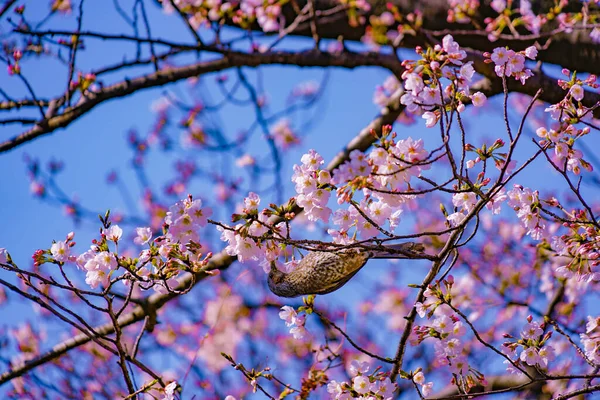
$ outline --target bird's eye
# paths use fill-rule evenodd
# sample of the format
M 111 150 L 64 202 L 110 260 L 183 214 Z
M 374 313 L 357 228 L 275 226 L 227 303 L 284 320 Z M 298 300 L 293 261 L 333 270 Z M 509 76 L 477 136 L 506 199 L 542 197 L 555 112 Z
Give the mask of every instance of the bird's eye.
M 282 273 L 278 271 L 273 268 L 269 274 L 269 276 L 272 282 L 273 282 L 276 284 L 278 284 L 282 282 L 284 277 Z

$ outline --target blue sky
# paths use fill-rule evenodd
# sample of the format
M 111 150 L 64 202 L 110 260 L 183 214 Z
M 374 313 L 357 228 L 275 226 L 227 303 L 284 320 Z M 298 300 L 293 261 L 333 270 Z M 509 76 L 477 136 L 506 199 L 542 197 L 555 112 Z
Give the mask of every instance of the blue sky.
M 0 246 L 8 249 L 15 262 L 22 267 L 29 267 L 31 254 L 38 248 L 49 248 L 53 239 L 63 241 L 66 234 L 75 229 L 79 250 L 83 252 L 97 233 L 100 224 L 85 222 L 76 229 L 61 209 L 32 197 L 23 159 L 27 155 L 38 159 L 44 164 L 53 159 L 65 161 L 66 168 L 56 179 L 67 195 L 78 197 L 87 208 L 102 212 L 106 210 L 127 211 L 127 206 L 115 188 L 105 183 L 108 170 L 117 170 L 135 199 L 139 194 L 138 186 L 130 166 L 131 152 L 126 145 L 127 131 L 133 127 L 144 133 L 152 126 L 155 118 L 149 106 L 166 91 L 174 90 L 175 85 L 144 91 L 103 104 L 67 127 L 0 155 L 0 219 L 4 228 L 0 232 Z M 303 116 L 318 115 L 300 146 L 285 155 L 283 175 L 288 188 L 292 165 L 299 162 L 301 154 L 313 147 L 328 161 L 377 114 L 379 108 L 371 102 L 375 87 L 383 82 L 390 73 L 376 68 L 349 70 L 334 68 L 330 72 L 325 93 L 317 107 Z M 280 107 L 296 84 L 306 81 L 322 81 L 324 70 L 272 66 L 260 70 L 273 112 Z M 66 70 L 54 61 L 30 59 L 21 67 L 40 97 L 55 96 L 65 90 Z M 93 51 L 80 52 L 77 65 L 84 72 L 113 61 L 120 61 L 124 54 L 131 54 L 132 47 L 119 43 L 88 40 Z M 467 129 L 473 135 L 475 144 L 484 138 L 490 143 L 504 131 L 499 113 L 500 99 L 494 99 L 487 108 L 479 111 L 478 116 L 469 121 Z M 127 28 L 100 2 L 87 2 L 84 17 L 85 30 L 118 33 Z M 149 6 L 154 36 L 181 41 L 189 40 L 189 35 L 175 15 L 165 16 L 157 7 Z M 252 108 L 228 107 L 219 112 L 217 121 L 224 131 L 233 134 L 254 120 Z M 158 191 L 172 175 L 172 157 L 154 153 L 148 162 L 148 170 Z M 401 137 L 424 137 L 426 142 L 435 143 L 439 138 L 438 131 L 425 129 L 423 121 L 419 119 L 416 125 L 395 127 Z M 532 170 L 521 177 L 520 183 L 548 187 L 553 185 L 557 175 L 545 168 Z M 0 325 L 5 326 L 35 316 L 29 304 L 2 310 Z M 0 86 L 17 99 L 25 96 L 22 84 L 2 68 L 0 72 Z M 219 99 L 219 94 L 214 82 L 215 74 L 204 77 L 197 94 L 206 99 Z M 46 28 L 75 29 L 73 18 L 56 16 Z M 293 40 L 286 45 L 290 50 L 310 47 L 309 40 Z M 20 126 L 2 127 L 2 140 L 22 131 Z M 341 296 L 360 290 L 357 282 L 351 282 Z M 260 153 L 262 149 L 255 140 L 247 149 L 250 153 Z M 138 76 L 142 71 L 138 69 L 127 70 L 127 76 Z M 0 278 L 14 280 L 8 272 L 0 270 Z M 198 161 L 209 167 L 214 160 L 207 158 Z M 106 83 L 121 79 L 123 74 L 107 78 Z M 591 148 L 597 148 L 598 140 L 587 142 Z M 248 76 L 256 78 L 255 70 L 247 70 Z M 176 85 L 183 92 L 186 82 Z M 188 58 L 177 60 L 181 63 L 193 61 Z M 264 198 L 263 205 L 276 200 Z M 235 77 L 235 71 L 229 71 L 228 75 Z M 196 157 L 190 151 L 187 157 Z M 3 111 L 0 117 L 10 114 Z M 286 198 L 293 194 L 289 189 Z

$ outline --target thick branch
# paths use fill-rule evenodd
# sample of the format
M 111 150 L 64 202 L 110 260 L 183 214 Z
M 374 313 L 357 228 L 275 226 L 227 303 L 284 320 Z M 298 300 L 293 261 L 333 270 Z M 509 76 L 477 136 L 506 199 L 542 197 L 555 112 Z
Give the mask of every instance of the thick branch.
M 337 55 L 311 50 L 297 53 L 285 52 L 278 52 L 262 54 L 258 53 L 250 54 L 235 52 L 225 53 L 224 57 L 220 59 L 196 63 L 185 66 L 166 69 L 119 82 L 104 88 L 95 93 L 91 93 L 76 105 L 66 109 L 61 113 L 41 121 L 29 130 L 0 144 L 0 153 L 10 150 L 22 144 L 67 126 L 103 102 L 132 94 L 139 90 L 157 87 L 192 77 L 236 67 L 257 67 L 263 65 L 292 65 L 302 67 L 332 67 L 355 68 L 363 66 L 378 66 L 389 70 L 399 76 L 402 69 L 395 56 L 383 54 L 345 52 Z M 549 103 L 558 103 L 566 94 L 556 84 L 556 80 L 538 71 L 534 76 L 526 81 L 525 86 L 514 80 L 509 81 L 509 90 L 533 96 L 542 87 L 543 92 L 539 99 Z M 481 53 L 474 51 L 468 51 L 468 59 L 474 62 L 476 71 L 490 79 L 492 86 L 500 84 L 500 80 L 496 75 L 491 64 L 486 64 Z M 590 107 L 600 101 L 600 95 L 591 92 L 587 92 L 583 103 Z M 501 93 L 500 88 L 490 87 L 489 93 Z M 596 108 L 594 115 L 600 119 L 600 108 Z M 59 98 L 54 102 L 60 102 Z
M 65 109 L 62 113 L 43 120 L 31 129 L 0 144 L 0 153 L 10 150 L 24 143 L 67 126 L 86 113 L 101 103 L 117 98 L 127 96 L 140 90 L 157 87 L 185 79 L 234 67 L 254 67 L 273 64 L 286 65 L 292 65 L 300 67 L 332 67 L 355 68 L 363 66 L 378 66 L 397 72 L 401 70 L 400 65 L 395 57 L 388 55 L 373 53 L 354 53 L 346 52 L 342 54 L 336 55 L 311 50 L 297 53 L 279 52 L 264 54 L 257 53 L 251 54 L 236 52 L 228 52 L 220 59 L 196 63 L 181 67 L 169 68 L 153 73 L 122 81 L 101 89 L 97 92 L 88 94 L 79 104 Z
M 423 0 L 418 2 L 407 0 L 394 0 L 388 1 L 368 0 L 372 8 L 366 15 L 366 21 L 372 15 L 379 15 L 386 10 L 386 4 L 391 3 L 398 7 L 401 13 L 405 15 L 419 10 L 423 16 L 423 31 L 418 32 L 416 36 L 406 35 L 400 45 L 407 48 L 418 46 L 426 46 L 428 42 L 427 34 L 440 39 L 445 34 L 452 34 L 461 45 L 483 52 L 492 50 L 497 47 L 507 46 L 514 50 L 522 50 L 537 42 L 542 45 L 548 43 L 548 47 L 540 52 L 539 59 L 545 62 L 562 66 L 572 70 L 600 74 L 600 46 L 592 41 L 589 36 L 591 29 L 575 30 L 570 33 L 556 32 L 556 23 L 548 26 L 538 35 L 529 35 L 525 32 L 521 32 L 521 36 L 504 35 L 494 42 L 488 40 L 488 33 L 482 29 L 476 30 L 472 24 L 447 23 L 448 0 Z M 359 41 L 366 31 L 364 26 L 351 26 L 345 13 L 343 12 L 332 16 L 320 18 L 317 30 L 320 37 L 336 39 L 341 36 L 345 39 Z M 547 12 L 554 2 L 545 0 L 533 0 L 531 4 L 533 13 Z M 338 0 L 314 0 L 317 11 L 329 10 L 339 5 Z M 476 18 L 483 26 L 484 18 L 498 16 L 488 5 L 482 5 Z M 294 31 L 294 35 L 313 37 L 309 24 L 305 24 Z M 297 15 L 292 6 L 284 7 L 284 14 L 288 23 L 294 20 Z M 570 1 L 566 11 L 576 12 L 581 10 L 581 2 Z M 307 1 L 299 1 L 300 10 Z

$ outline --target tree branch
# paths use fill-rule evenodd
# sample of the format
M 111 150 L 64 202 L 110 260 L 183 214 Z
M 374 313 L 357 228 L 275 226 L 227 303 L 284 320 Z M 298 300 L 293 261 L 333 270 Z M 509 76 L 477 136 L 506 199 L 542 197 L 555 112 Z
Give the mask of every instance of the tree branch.
M 392 124 L 404 109 L 400 104 L 399 99 L 402 93 L 400 91 L 395 93 L 387 107 L 344 148 L 327 167 L 331 172 L 348 159 L 349 153 L 354 150 L 366 151 L 377 139 L 370 133 L 372 129 L 379 131 L 382 126 Z M 143 306 L 138 306 L 128 313 L 121 316 L 117 321 L 117 325 L 122 328 L 143 320 L 149 315 L 151 321 L 155 319 L 157 310 L 183 293 L 187 293 L 191 288 L 209 276 L 206 271 L 188 275 L 181 280 L 175 292 L 171 292 L 164 294 L 155 294 L 149 297 Z M 17 368 L 8 371 L 0 375 L 0 385 L 5 383 L 57 358 L 71 350 L 89 342 L 91 338 L 83 333 L 55 345 L 51 350 L 40 356 L 32 359 Z M 223 270 L 227 269 L 237 258 L 230 256 L 223 250 L 211 258 L 205 271 Z M 95 328 L 98 335 L 105 336 L 115 332 L 115 326 L 112 322 Z M 303 210 L 296 205 L 296 216 Z M 154 324 L 150 324 L 150 330 Z

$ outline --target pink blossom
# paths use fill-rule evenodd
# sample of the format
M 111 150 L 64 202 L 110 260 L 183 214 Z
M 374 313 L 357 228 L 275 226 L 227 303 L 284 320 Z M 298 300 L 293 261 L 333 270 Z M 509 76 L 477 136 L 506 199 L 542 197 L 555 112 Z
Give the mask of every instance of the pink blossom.
M 278 20 L 280 16 L 281 12 L 281 7 L 278 5 L 268 5 L 270 6 L 256 8 L 256 12 L 257 20 L 259 24 L 264 32 L 271 32 L 279 30 L 280 25 Z
M 369 210 L 368 215 L 373 221 L 379 225 L 382 225 L 387 218 L 391 215 L 392 209 L 385 203 L 380 201 L 378 202 L 374 202 L 369 205 Z
M 471 97 L 472 102 L 475 107 L 480 107 L 484 105 L 487 99 L 487 98 L 484 93 L 479 92 L 475 92 Z
M 86 278 L 85 280 L 86 284 L 90 285 L 93 290 L 100 285 L 104 286 L 104 287 L 108 286 L 109 280 L 108 274 L 105 271 L 98 269 L 94 270 L 88 270 L 86 274 Z
M 594 331 L 598 328 L 600 327 L 600 317 L 596 318 L 594 318 L 588 315 L 587 318 L 586 329 L 586 333 L 590 333 Z
M 298 339 L 303 339 L 307 334 L 308 333 L 306 329 L 303 325 L 299 326 L 296 326 L 291 328 L 290 331 L 294 338 L 295 339 L 300 340 Z
M 469 371 L 469 367 L 468 362 L 466 357 L 461 355 L 452 359 L 452 363 L 450 365 L 450 371 L 456 374 L 465 376 Z
M 578 101 L 581 101 L 583 98 L 585 93 L 583 89 L 580 85 L 576 84 L 572 86 L 569 92 L 574 99 Z
M 534 61 L 538 54 L 538 51 L 536 47 L 534 46 L 530 46 L 525 49 L 525 53 L 526 57 Z
M 450 316 L 443 315 L 441 316 L 436 318 L 433 322 L 432 327 L 437 331 L 440 333 L 448 333 L 452 332 L 453 326 L 453 321 L 448 317 Z
M 146 249 L 139 253 L 138 259 L 139 265 L 143 265 L 148 262 L 151 258 L 151 251 L 148 249 Z
M 537 349 L 534 347 L 529 347 L 524 350 L 520 355 L 520 360 L 532 366 L 538 364 L 540 364 L 541 360 L 538 353 Z
M 301 158 L 301 162 L 307 171 L 316 171 L 324 162 L 323 158 L 314 150 L 310 149 L 308 153 L 304 154 Z
M 153 287 L 152 287 L 154 291 L 161 294 L 165 294 L 173 290 L 177 287 L 179 283 L 176 278 L 172 277 L 173 278 L 170 278 L 165 281 L 155 281 L 155 283 Z
M 122 235 L 123 231 L 118 225 L 112 225 L 107 229 L 103 229 L 102 233 L 106 236 L 107 240 L 113 241 L 113 242 L 117 243 L 120 239 Z
M 368 377 L 361 375 L 360 375 L 353 378 L 353 388 L 356 392 L 360 394 L 364 394 L 368 392 L 369 391 L 370 383 Z
M 339 395 L 341 395 L 344 391 L 344 390 L 341 383 L 334 380 L 332 380 L 328 383 L 327 387 L 327 391 L 333 396 L 337 399 Z
M 422 79 L 418 74 L 414 73 L 410 73 L 406 75 L 405 80 L 404 86 L 406 91 L 411 91 L 413 95 L 418 95 L 419 92 L 423 90 L 424 86 L 424 83 Z
M 423 396 L 427 397 L 432 394 L 433 390 L 433 382 L 429 382 L 425 384 L 421 388 Z
M 350 375 L 366 374 L 369 370 L 370 368 L 369 363 L 363 361 L 363 362 L 357 360 L 353 360 L 350 365 L 349 369 Z
M 262 252 L 253 239 L 247 238 L 239 237 L 234 248 L 236 254 L 241 262 L 251 259 L 258 260 Z
M 297 314 L 293 307 L 287 306 L 283 306 L 280 312 L 279 313 L 279 317 L 286 322 L 286 326 L 290 327 L 295 324 Z
M 468 82 L 471 82 L 473 75 L 474 77 L 475 70 L 472 62 L 469 62 L 461 66 L 459 74 L 463 78 Z
M 111 252 L 104 251 L 97 254 L 94 258 L 97 264 L 97 269 L 112 270 L 117 269 L 118 265 L 117 261 L 115 257 Z
M 436 88 L 425 87 L 420 93 L 418 97 L 424 105 L 441 105 L 442 103 L 441 97 L 440 90 Z
M 400 209 L 395 211 L 390 215 L 389 220 L 389 224 L 390 230 L 394 230 L 398 227 L 401 220 L 400 216 L 403 212 L 404 211 Z
M 501 66 L 507 63 L 510 57 L 510 53 L 508 52 L 510 51 L 505 48 L 499 47 L 494 49 L 491 58 L 497 66 Z
M 257 208 L 260 203 L 260 198 L 256 193 L 252 192 L 250 192 L 246 198 L 244 200 L 245 209 L 249 211 L 258 209 Z
M 525 84 L 526 80 L 533 76 L 533 74 L 531 70 L 527 69 L 524 70 L 519 72 L 514 73 L 514 75 L 515 79 L 519 80 L 523 85 Z
M 486 204 L 486 208 L 492 211 L 493 214 L 499 214 L 501 211 L 501 205 L 508 197 L 506 194 L 506 190 L 503 188 L 494 195 L 490 201 Z
M 420 385 L 423 385 L 425 381 L 425 377 L 422 371 L 420 371 L 414 375 L 413 380 L 416 383 Z
M 418 115 L 421 115 L 423 111 L 422 111 L 421 107 L 416 103 L 417 99 L 418 98 L 411 93 L 407 92 L 401 96 L 400 100 L 401 104 L 405 105 L 408 112 L 414 113 Z
M 395 390 L 396 386 L 388 377 L 385 378 L 379 381 L 375 382 L 377 384 L 375 390 L 372 390 L 377 394 L 383 397 L 383 399 L 388 399 L 392 397 Z
M 76 258 L 76 265 L 81 269 L 88 269 L 84 267 L 88 261 L 93 259 L 94 258 L 97 251 L 97 247 L 93 244 L 89 250 L 83 253 Z
M 375 226 L 369 221 L 363 217 L 359 216 L 359 220 L 356 227 L 359 234 L 361 238 L 366 239 L 374 237 L 378 235 L 379 231 L 376 226 Z
M 518 53 L 514 53 L 507 63 L 507 69 L 511 71 L 511 74 L 517 73 L 522 71 L 524 68 L 525 57 L 522 54 Z
M 177 388 L 177 384 L 178 385 L 176 381 L 174 381 L 170 383 L 164 388 L 164 391 L 165 395 L 162 400 L 175 400 L 175 392 Z
M 542 138 L 547 138 L 548 136 L 548 131 L 545 127 L 541 127 L 536 130 L 536 135 Z
M 136 228 L 136 236 L 134 239 L 134 243 L 141 245 L 147 244 L 152 238 L 152 229 L 148 227 L 140 227 Z
M 423 120 L 424 118 L 426 122 L 426 127 L 430 128 L 435 126 L 437 124 L 438 118 L 438 117 L 435 112 L 431 112 L 427 111 L 422 116 Z
M 548 364 L 548 362 L 554 360 L 555 357 L 554 348 L 551 346 L 546 345 L 539 349 L 538 353 L 540 361 L 539 363 L 543 368 L 547 368 Z
M 468 212 L 472 210 L 475 205 L 477 201 L 477 197 L 475 193 L 471 192 L 463 192 L 454 194 L 452 198 L 452 202 L 457 208 L 461 208 Z
M 497 13 L 502 13 L 506 8 L 506 1 L 504 0 L 493 0 L 490 5 Z
M 455 227 L 459 225 L 466 217 L 466 215 L 461 212 L 455 212 L 457 213 L 450 214 L 446 219 L 450 222 L 451 226 Z
M 448 53 L 448 59 L 453 63 L 457 65 L 461 65 L 463 63 L 459 60 L 466 58 L 466 52 L 460 48 L 457 42 L 456 43 L 451 35 L 446 35 L 442 40 L 442 46 L 444 50 Z
M 64 262 L 68 261 L 70 254 L 70 248 L 67 243 L 63 241 L 59 241 L 52 244 L 50 251 L 55 260 L 60 262 Z M 0 260 L 1 262 L 1 255 Z
M 197 199 L 188 205 L 187 209 L 187 213 L 191 216 L 193 224 L 202 227 L 206 226 L 208 219 L 212 214 L 212 209 L 208 207 L 202 208 L 202 204 L 201 200 Z

